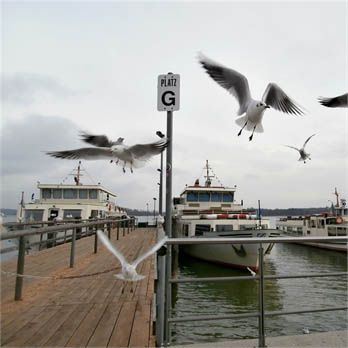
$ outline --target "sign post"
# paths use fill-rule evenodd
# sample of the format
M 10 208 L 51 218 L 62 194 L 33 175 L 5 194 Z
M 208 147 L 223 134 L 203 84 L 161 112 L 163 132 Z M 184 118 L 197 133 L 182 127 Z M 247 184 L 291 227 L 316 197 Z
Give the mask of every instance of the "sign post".
M 179 110 L 180 104 L 180 75 L 171 73 L 158 76 L 158 92 L 157 107 L 158 111 L 167 111 L 167 131 L 166 136 L 169 141 L 166 152 L 166 205 L 165 209 L 166 213 L 165 218 L 165 232 L 168 238 L 172 238 L 172 170 L 173 134 L 173 111 Z M 166 263 L 166 296 L 165 313 L 159 313 L 160 317 L 164 316 L 165 318 L 161 331 L 157 337 L 157 343 L 160 347 L 165 342 L 169 343 L 170 339 L 170 332 L 168 320 L 170 316 L 171 290 L 171 285 L 168 280 L 171 276 L 172 272 L 172 249 L 170 244 L 167 248 Z

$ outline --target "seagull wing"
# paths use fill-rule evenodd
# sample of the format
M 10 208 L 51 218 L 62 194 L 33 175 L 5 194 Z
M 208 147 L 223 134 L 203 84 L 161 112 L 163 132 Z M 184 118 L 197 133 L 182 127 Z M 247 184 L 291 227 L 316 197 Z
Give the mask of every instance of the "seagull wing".
M 121 262 L 122 266 L 126 264 L 127 264 L 127 262 L 123 255 L 121 253 L 110 241 L 101 230 L 97 230 L 97 233 L 98 237 L 102 242 L 107 249 Z
M 346 93 L 344 94 L 336 97 L 330 98 L 319 97 L 318 99 L 320 104 L 327 107 L 348 107 L 348 93 Z
M 273 83 L 269 83 L 262 97 L 262 101 L 273 108 L 277 110 L 281 111 L 285 113 L 299 115 L 304 114 L 304 111 L 292 100 L 285 93 L 277 84 Z
M 153 254 L 158 250 L 164 245 L 168 238 L 166 236 L 159 241 L 149 250 L 145 253 L 141 255 L 133 262 L 132 261 L 132 265 L 136 267 L 137 265 L 148 257 Z
M 137 144 L 130 147 L 129 147 L 127 151 L 129 151 L 135 159 L 142 160 L 146 160 L 153 156 L 161 153 L 167 147 L 169 142 L 167 138 L 162 138 L 162 139 L 156 142 L 147 144 Z
M 285 146 L 293 149 L 299 152 L 300 152 L 300 149 L 297 148 L 292 146 L 287 145 L 283 145 Z
M 106 135 L 95 135 L 84 132 L 81 132 L 81 138 L 84 142 L 100 147 L 111 147 L 111 146 L 120 144 L 123 142 L 123 138 L 117 138 L 119 139 L 115 142 L 111 141 Z
M 65 159 L 81 159 L 90 160 L 111 159 L 115 159 L 115 157 L 117 157 L 110 148 L 80 148 L 80 149 L 52 152 L 46 152 L 46 154 L 51 156 L 53 157 Z
M 303 149 L 304 149 L 309 140 L 315 135 L 317 134 L 314 134 L 312 135 L 305 141 L 303 145 Z
M 226 89 L 238 100 L 239 106 L 239 110 L 237 114 L 241 115 L 246 112 L 248 106 L 251 99 L 250 91 L 248 81 L 246 77 L 238 72 L 232 69 L 230 69 L 219 64 L 201 54 L 200 54 L 198 58 L 201 64 L 210 77 L 216 81 L 219 85 Z

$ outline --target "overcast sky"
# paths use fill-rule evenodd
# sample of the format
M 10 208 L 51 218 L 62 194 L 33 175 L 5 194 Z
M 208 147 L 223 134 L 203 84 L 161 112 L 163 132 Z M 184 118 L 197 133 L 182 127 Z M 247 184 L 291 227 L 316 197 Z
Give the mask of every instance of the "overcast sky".
M 186 185 L 191 185 L 201 175 L 207 158 L 220 180 L 226 186 L 237 186 L 236 199 L 248 207 L 256 206 L 259 199 L 264 208 L 316 207 L 328 206 L 336 186 L 342 198 L 347 196 L 347 109 L 328 109 L 316 102 L 319 96 L 331 97 L 347 92 L 347 2 L 245 2 L 200 2 L 196 1 L 162 2 L 18 2 L 2 2 L 2 116 L 1 120 L 2 164 L 2 208 L 16 208 L 23 190 L 27 202 L 34 191 L 37 197 L 37 183 L 60 183 L 79 162 L 47 157 L 44 152 L 72 149 L 85 146 L 79 139 L 79 130 L 105 135 L 113 139 L 123 136 L 126 144 L 143 143 L 157 140 L 156 130 L 166 131 L 166 112 L 157 112 L 157 77 L 170 71 L 181 75 L 181 109 L 174 113 L 173 170 L 173 196 L 179 195 Z M 266 110 L 263 121 L 264 134 L 256 134 L 250 143 L 246 131 L 239 137 L 235 118 L 239 107 L 237 101 L 207 75 L 196 60 L 199 52 L 242 73 L 248 78 L 252 96 L 260 100 L 268 82 L 276 82 L 291 97 L 308 111 L 304 117 L 287 115 L 271 109 Z M 160 156 L 156 156 L 144 167 L 124 174 L 121 167 L 105 161 L 84 161 L 82 165 L 87 172 L 81 181 L 85 184 L 100 183 L 117 194 L 118 205 L 146 210 L 146 202 L 153 208 L 153 197 L 158 197 L 159 167 Z M 306 147 L 313 159 L 305 164 L 298 161 L 299 154 L 283 144 L 300 147 L 308 137 L 315 134 Z

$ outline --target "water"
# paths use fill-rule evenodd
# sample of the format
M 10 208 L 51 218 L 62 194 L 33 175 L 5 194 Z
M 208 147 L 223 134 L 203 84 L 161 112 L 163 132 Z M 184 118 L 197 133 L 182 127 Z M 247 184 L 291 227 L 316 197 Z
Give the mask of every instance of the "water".
M 0 254 L 0 261 L 3 262 L 16 258 L 18 254 L 18 251 L 12 251 L 4 254 Z M 0 245 L 1 249 L 4 249 L 10 247 L 16 246 L 16 244 L 14 244 L 10 241 L 6 240 L 2 241 L 1 241 Z M 9 215 L 2 217 L 3 223 L 11 222 L 15 222 L 16 220 L 16 216 L 14 215 Z
M 172 316 L 190 316 L 246 313 L 258 311 L 258 282 L 250 280 L 213 283 L 185 283 L 177 285 L 174 289 L 173 296 L 174 307 Z M 312 278 L 277 280 L 265 280 L 265 311 L 288 311 L 318 308 L 346 306 L 347 302 L 347 277 L 328 277 L 326 278 Z M 347 257 L 345 253 L 330 251 L 293 244 L 276 244 L 271 253 L 265 260 L 265 274 L 272 275 L 280 275 L 303 273 L 347 272 Z M 213 342 L 258 337 L 258 318 L 253 318 L 210 321 L 201 321 L 173 324 L 172 329 L 172 344 L 184 344 Z M 342 311 L 309 314 L 273 316 L 265 316 L 265 328 L 266 336 L 277 336 L 302 334 L 303 327 L 308 327 L 311 333 L 347 329 L 347 311 Z M 246 271 L 236 270 L 195 259 L 185 255 L 180 255 L 179 266 L 179 278 L 188 278 L 249 275 Z M 272 218 L 272 228 L 276 218 Z

